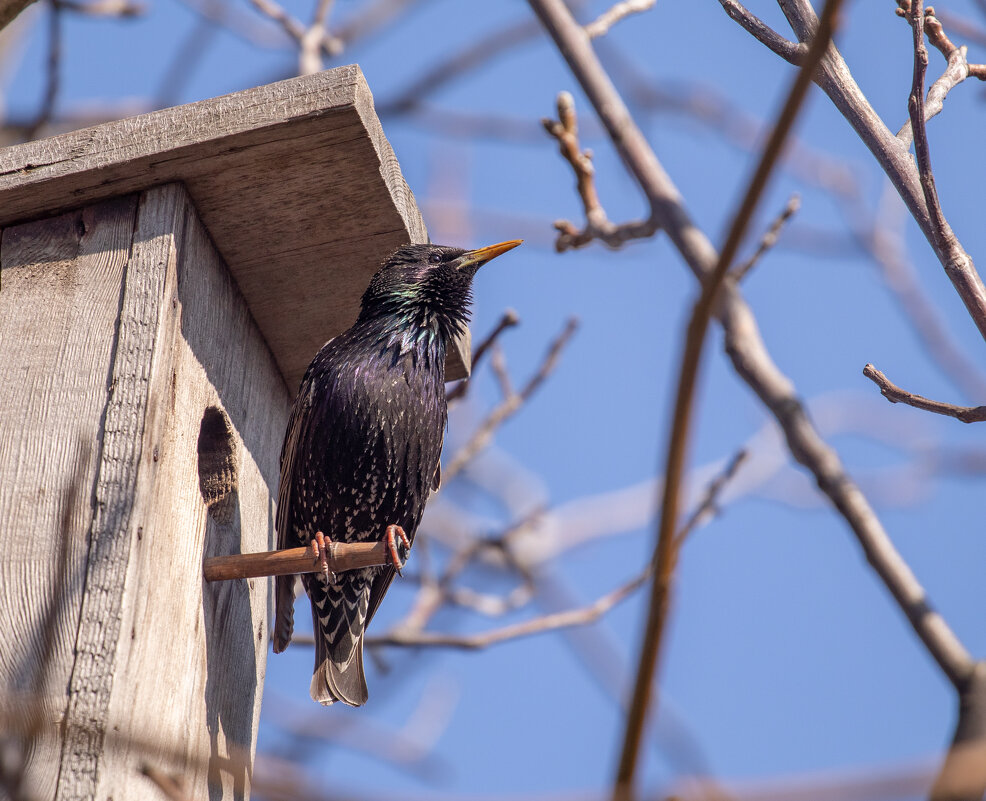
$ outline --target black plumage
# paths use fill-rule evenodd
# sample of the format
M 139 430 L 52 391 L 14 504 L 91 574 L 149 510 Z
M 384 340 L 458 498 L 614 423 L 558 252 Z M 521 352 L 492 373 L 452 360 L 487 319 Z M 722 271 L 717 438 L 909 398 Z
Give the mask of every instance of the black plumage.
M 473 251 L 433 245 L 409 245 L 396 250 L 374 276 L 361 301 L 361 310 L 355 325 L 324 345 L 307 369 L 290 416 L 282 450 L 277 523 L 279 549 L 307 545 L 318 531 L 339 542 L 380 541 L 389 525 L 399 525 L 412 541 L 429 495 L 440 483 L 440 457 L 447 417 L 443 370 L 447 348 L 468 323 L 472 279 L 480 265 L 520 243 L 514 240 Z M 394 565 L 349 571 L 335 575 L 307 573 L 301 578 L 311 601 L 316 645 L 315 668 L 310 690 L 313 699 L 327 705 L 339 700 L 357 707 L 368 699 L 362 660 L 363 633 L 393 579 Z M 276 607 L 273 640 L 275 653 L 286 649 L 293 629 L 294 575 L 276 579 Z

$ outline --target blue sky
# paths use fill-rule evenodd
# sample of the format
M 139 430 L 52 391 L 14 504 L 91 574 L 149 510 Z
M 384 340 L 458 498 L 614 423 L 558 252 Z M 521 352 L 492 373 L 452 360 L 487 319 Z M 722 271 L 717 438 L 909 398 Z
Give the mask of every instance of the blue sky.
M 573 91 L 595 160 L 601 199 L 614 222 L 643 215 L 641 195 L 604 139 L 564 62 L 542 34 L 429 97 L 427 112 L 408 119 L 385 115 L 383 124 L 435 240 L 471 246 L 526 235 L 526 245 L 483 270 L 477 280 L 474 338 L 492 327 L 505 307 L 516 308 L 524 323 L 501 340 L 517 384 L 537 365 L 548 342 L 572 314 L 582 325 L 551 381 L 497 436 L 494 455 L 556 505 L 646 482 L 661 461 L 683 327 L 695 284 L 664 236 L 611 253 L 599 245 L 558 256 L 551 247 L 553 219 L 582 219 L 571 172 L 537 122 L 553 112 L 557 91 Z M 656 741 L 682 741 L 673 719 L 684 723 L 715 776 L 742 780 L 923 763 L 950 738 L 955 710 L 951 690 L 867 565 L 846 527 L 796 469 L 783 465 L 727 504 L 721 517 L 692 536 L 682 556 L 662 674 L 664 699 Z M 774 359 L 793 381 L 865 489 L 874 489 L 882 522 L 942 613 L 974 655 L 986 654 L 980 476 L 948 470 L 941 449 L 983 450 L 982 429 L 886 403 L 860 372 L 871 361 L 909 390 L 974 406 L 934 363 L 873 264 L 846 241 L 844 216 L 831 196 L 787 170 L 770 186 L 758 232 L 796 190 L 803 204 L 789 235 L 751 274 L 743 287 Z M 601 790 L 611 782 L 623 725 L 615 688 L 605 688 L 588 673 L 559 634 L 509 642 L 482 652 L 384 653 L 388 674 L 370 668 L 370 702 L 364 710 L 314 709 L 307 698 L 311 652 L 299 647 L 269 660 L 260 749 L 281 743 L 269 705 L 311 716 L 331 732 L 353 723 L 399 730 L 422 704 L 448 707 L 425 776 L 341 745 L 318 747 L 304 758 L 332 791 L 424 797 Z M 601 52 L 615 70 L 614 53 L 661 89 L 706 88 L 755 118 L 770 117 L 794 72 L 730 21 L 714 0 L 658 5 L 611 30 Z M 146 17 L 120 23 L 66 16 L 61 110 L 152 96 L 198 17 L 173 0 L 152 0 Z M 341 55 L 336 64 L 359 62 L 381 107 L 424 69 L 502 25 L 531 18 L 527 4 L 428 0 L 398 23 Z M 751 166 L 752 154 L 686 116 L 633 109 L 698 223 L 718 243 Z M 980 197 L 986 162 L 978 156 L 986 113 L 982 85 L 971 81 L 953 90 L 942 115 L 928 126 L 944 211 L 973 259 L 986 252 Z M 895 131 L 906 118 L 911 34 L 888 1 L 851 3 L 838 42 L 870 102 Z M 768 424 L 759 403 L 731 371 L 714 331 L 701 387 L 691 461 L 705 466 L 726 458 Z M 291 76 L 296 59 L 288 49 L 260 49 L 222 30 L 171 102 L 187 102 Z M 652 546 L 652 525 L 568 551 L 551 569 L 582 605 L 634 576 Z M 884 192 L 879 169 L 828 100 L 816 89 L 798 128 L 802 143 L 849 165 L 871 210 Z M 922 289 L 969 360 L 983 368 L 983 344 L 926 243 L 909 223 L 904 237 Z M 21 58 L 7 82 L 6 110 L 20 116 L 37 107 L 45 52 L 41 9 Z M 617 666 L 633 666 L 644 613 L 643 594 L 609 613 L 599 633 L 611 643 Z M 516 138 L 465 137 L 444 129 L 444 112 L 500 115 L 518 124 Z M 470 407 L 453 415 L 448 441 L 454 446 L 497 396 L 495 384 L 483 371 Z M 651 741 L 644 762 L 646 786 L 658 788 L 681 768 L 681 758 Z M 443 613 L 434 628 L 481 631 L 535 613 L 530 607 L 499 621 Z M 408 583 L 392 590 L 374 627 L 398 618 L 414 594 Z M 798 248 L 798 232 L 823 231 L 835 254 Z M 781 32 L 788 30 L 772 2 L 749 3 Z M 938 460 L 936 469 L 912 470 L 910 485 L 889 469 Z M 334 20 L 359 12 L 360 1 L 338 0 Z M 976 19 L 971 0 L 952 0 L 947 10 Z M 309 2 L 285 2 L 302 19 L 312 14 Z M 580 16 L 586 22 L 609 4 L 594 2 Z M 932 50 L 930 75 L 940 73 L 944 61 Z M 490 576 L 475 574 L 471 585 L 489 588 Z

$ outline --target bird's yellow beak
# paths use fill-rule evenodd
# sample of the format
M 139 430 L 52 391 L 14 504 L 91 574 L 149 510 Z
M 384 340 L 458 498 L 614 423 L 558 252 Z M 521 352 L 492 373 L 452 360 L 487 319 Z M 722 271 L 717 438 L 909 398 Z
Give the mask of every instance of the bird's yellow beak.
M 460 269 L 471 266 L 479 267 L 496 257 L 516 247 L 521 244 L 524 240 L 510 240 L 466 252 L 456 260 L 456 266 Z

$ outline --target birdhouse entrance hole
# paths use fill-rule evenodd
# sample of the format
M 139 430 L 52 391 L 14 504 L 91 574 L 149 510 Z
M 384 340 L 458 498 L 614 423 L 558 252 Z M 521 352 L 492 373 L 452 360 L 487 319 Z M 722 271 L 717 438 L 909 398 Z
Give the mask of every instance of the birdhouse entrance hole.
M 235 500 L 238 482 L 238 469 L 232 425 L 225 411 L 216 406 L 208 406 L 205 411 L 201 422 L 197 446 L 199 485 L 202 496 L 210 515 L 217 523 L 226 524 L 230 522 L 236 506 Z

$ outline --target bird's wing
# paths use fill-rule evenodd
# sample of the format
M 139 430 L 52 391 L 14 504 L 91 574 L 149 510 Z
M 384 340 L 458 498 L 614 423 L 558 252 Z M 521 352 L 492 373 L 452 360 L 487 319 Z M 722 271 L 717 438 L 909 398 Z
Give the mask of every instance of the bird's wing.
M 281 452 L 279 485 L 277 500 L 276 528 L 278 550 L 289 546 L 287 539 L 290 527 L 292 483 L 298 447 L 305 425 L 307 415 L 303 398 L 300 394 L 291 410 Z
M 441 429 L 441 437 L 438 449 L 439 458 L 436 466 L 436 470 L 431 489 L 432 493 L 436 493 L 440 490 L 442 478 L 441 467 L 441 455 L 444 448 L 445 426 L 443 425 Z
M 372 581 L 368 605 L 367 626 L 372 619 L 379 605 L 386 593 L 396 574 L 394 566 L 389 566 L 380 571 Z M 441 464 L 440 455 L 444 446 L 445 428 L 444 425 L 441 429 L 441 439 L 438 449 L 439 458 L 431 486 L 431 492 L 437 492 L 441 485 Z M 413 545 L 414 532 L 410 532 L 408 536 Z
M 277 532 L 277 548 L 282 549 L 298 544 L 289 540 L 291 533 L 291 502 L 293 483 L 300 445 L 305 441 L 311 420 L 310 387 L 310 375 L 307 371 L 290 414 L 281 453 L 279 482 L 275 523 Z M 275 583 L 275 615 L 272 636 L 275 654 L 282 652 L 289 644 L 293 630 L 293 619 L 296 584 L 296 575 L 276 576 Z

